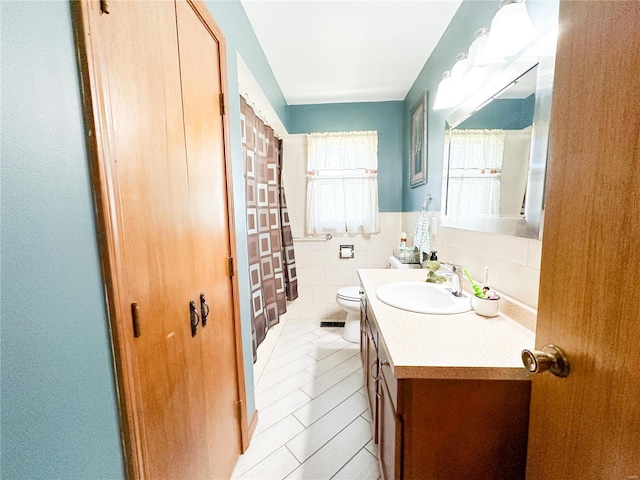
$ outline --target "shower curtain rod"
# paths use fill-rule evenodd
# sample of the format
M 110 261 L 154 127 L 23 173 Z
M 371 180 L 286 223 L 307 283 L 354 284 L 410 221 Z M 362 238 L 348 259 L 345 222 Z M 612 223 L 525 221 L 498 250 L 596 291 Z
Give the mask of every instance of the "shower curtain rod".
M 240 91 L 239 95 L 244 98 L 248 105 L 253 111 L 257 118 L 261 120 L 266 126 L 274 130 L 274 134 L 276 138 L 281 139 L 281 137 L 277 134 L 275 130 L 269 121 L 266 117 L 257 107 L 246 91 Z

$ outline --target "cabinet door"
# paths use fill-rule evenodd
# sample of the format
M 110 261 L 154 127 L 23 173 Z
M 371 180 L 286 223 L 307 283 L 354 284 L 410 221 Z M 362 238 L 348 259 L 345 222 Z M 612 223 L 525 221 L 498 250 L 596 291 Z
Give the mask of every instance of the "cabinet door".
M 378 365 L 376 337 L 377 333 L 372 328 L 370 322 L 366 322 L 366 359 L 364 371 L 367 393 L 372 419 L 372 423 L 374 442 L 378 443 L 377 423 L 378 421 L 378 399 L 377 395 L 378 385 L 379 366 Z
M 363 367 L 365 378 L 366 380 L 367 372 L 367 359 L 366 355 L 367 343 L 367 320 L 366 309 L 367 301 L 365 296 L 362 290 L 360 290 L 360 348 L 361 360 Z
M 388 480 L 402 478 L 402 425 L 401 418 L 397 413 L 393 405 L 388 387 L 383 374 L 381 374 L 379 382 L 379 417 L 378 428 L 379 450 L 379 458 L 383 479 Z

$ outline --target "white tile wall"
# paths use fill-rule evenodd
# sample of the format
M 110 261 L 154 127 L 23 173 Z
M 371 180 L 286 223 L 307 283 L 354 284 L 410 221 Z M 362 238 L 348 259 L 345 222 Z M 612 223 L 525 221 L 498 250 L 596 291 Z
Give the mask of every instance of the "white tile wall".
M 403 231 L 407 233 L 409 243 L 413 242 L 413 234 L 420 212 L 380 212 L 381 234 L 334 237 L 331 241 L 295 242 L 299 297 L 288 305 L 289 314 L 298 318 L 331 319 L 344 319 L 346 315 L 335 302 L 335 293 L 339 287 L 359 284 L 357 268 L 387 268 L 387 260 L 399 242 L 399 234 Z M 541 247 L 542 241 L 442 227 L 439 223 L 439 212 L 429 212 L 435 219 L 435 232 L 432 236 L 432 250 L 438 250 L 438 259 L 462 265 L 475 279 L 484 280 L 484 266 L 490 267 L 490 282 L 493 288 L 529 306 L 537 308 Z M 284 156 L 283 179 L 294 237 L 303 237 L 306 199 L 306 137 L 302 135 L 290 135 L 284 139 Z M 339 259 L 339 248 L 341 244 L 354 244 L 355 259 Z
M 490 283 L 493 288 L 529 306 L 537 308 L 541 252 L 542 241 L 537 240 L 457 229 L 442 227 L 437 223 L 436 234 L 432 238 L 432 249 L 437 250 L 439 260 L 462 265 L 477 280 L 484 281 L 484 266 L 490 266 Z M 412 241 L 413 228 L 421 212 L 405 212 L 403 216 L 403 228 L 409 235 L 409 241 Z M 432 214 L 439 222 L 439 212 L 433 212 Z
M 335 302 L 336 289 L 344 286 L 359 285 L 357 268 L 386 268 L 388 259 L 399 242 L 399 237 L 402 230 L 402 214 L 398 212 L 380 212 L 381 233 L 373 235 L 335 236 L 332 240 L 310 242 L 294 241 L 296 259 L 299 297 L 288 305 L 289 314 L 297 318 L 330 319 L 343 320 L 346 315 Z M 306 193 L 306 137 L 302 135 L 291 135 L 284 139 L 284 155 L 283 178 L 293 236 L 300 238 L 304 236 L 304 228 Z M 339 259 L 339 247 L 345 245 L 354 245 L 355 259 Z

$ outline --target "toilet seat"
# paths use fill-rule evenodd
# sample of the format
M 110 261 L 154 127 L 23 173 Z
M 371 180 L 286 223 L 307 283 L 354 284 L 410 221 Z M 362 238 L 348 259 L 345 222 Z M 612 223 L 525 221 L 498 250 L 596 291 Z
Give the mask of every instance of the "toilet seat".
M 337 298 L 349 301 L 360 302 L 360 286 L 349 286 L 347 287 L 343 287 L 337 290 Z

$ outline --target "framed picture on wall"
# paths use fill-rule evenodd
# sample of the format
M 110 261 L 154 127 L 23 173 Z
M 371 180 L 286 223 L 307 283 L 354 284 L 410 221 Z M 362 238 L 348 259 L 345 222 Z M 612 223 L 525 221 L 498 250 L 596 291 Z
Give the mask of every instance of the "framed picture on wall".
M 411 110 L 410 153 L 410 187 L 412 188 L 427 183 L 427 103 L 428 93 L 425 91 Z

